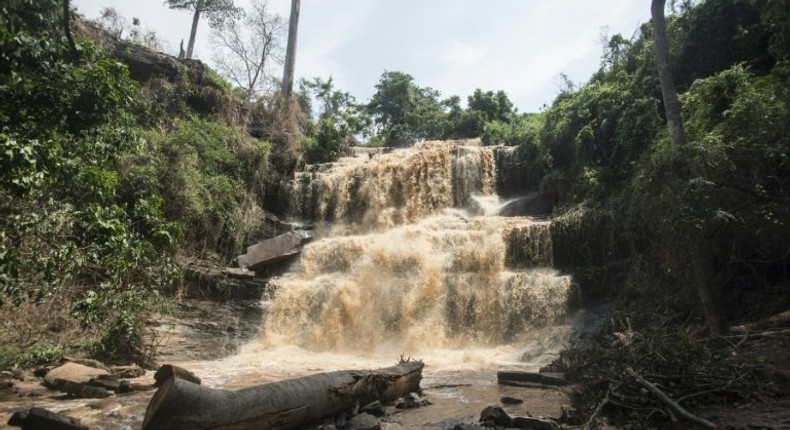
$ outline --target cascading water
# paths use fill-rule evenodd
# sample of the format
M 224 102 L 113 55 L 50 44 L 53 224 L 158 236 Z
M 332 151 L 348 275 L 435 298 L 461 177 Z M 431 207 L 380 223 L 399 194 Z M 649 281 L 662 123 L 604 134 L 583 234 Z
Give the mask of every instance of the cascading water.
M 289 344 L 313 352 L 329 352 L 396 357 L 400 354 L 433 357 L 439 355 L 444 363 L 458 356 L 470 359 L 463 351 L 509 350 L 507 361 L 516 361 L 525 355 L 545 360 L 545 354 L 556 353 L 567 341 L 571 332 L 567 320 L 577 300 L 573 281 L 551 269 L 552 255 L 549 222 L 523 217 L 502 217 L 490 214 L 499 199 L 494 193 L 496 174 L 494 151 L 473 141 L 453 142 L 426 142 L 407 149 L 375 153 L 370 151 L 301 173 L 285 187 L 293 214 L 318 221 L 319 239 L 305 247 L 296 267 L 291 272 L 273 281 L 273 297 L 268 301 L 261 342 L 267 349 Z M 501 354 L 491 354 L 489 360 L 503 360 Z
M 232 390 L 323 371 L 391 366 L 402 354 L 425 360 L 422 386 L 433 405 L 384 417 L 382 428 L 437 429 L 453 428 L 455 422 L 474 422 L 485 405 L 496 404 L 503 395 L 523 399 L 532 414 L 558 415 L 567 400 L 561 392 L 497 386 L 494 373 L 501 368 L 533 370 L 551 360 L 572 338 L 579 320 L 572 315 L 577 295 L 571 279 L 552 269 L 552 247 L 548 221 L 496 215 L 508 206 L 493 191 L 502 181 L 496 170 L 507 171 L 512 185 L 514 169 L 498 169 L 501 159 L 511 160 L 512 151 L 495 151 L 471 142 L 427 142 L 411 148 L 390 151 L 367 149 L 331 165 L 311 166 L 284 187 L 292 215 L 316 221 L 317 239 L 305 247 L 293 271 L 273 281 L 272 296 L 266 299 L 261 337 L 242 347 L 238 354 L 217 360 L 172 362 L 199 375 L 204 385 Z M 79 401 L 35 403 L 55 411 L 64 411 L 97 428 L 140 428 L 150 393 L 119 396 L 108 413 Z M 519 405 L 505 407 L 513 414 L 525 414 Z

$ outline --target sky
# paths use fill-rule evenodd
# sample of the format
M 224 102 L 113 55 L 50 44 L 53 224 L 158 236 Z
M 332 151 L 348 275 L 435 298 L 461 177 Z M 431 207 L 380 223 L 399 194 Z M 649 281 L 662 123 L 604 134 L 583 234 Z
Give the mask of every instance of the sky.
M 488 91 L 504 90 L 521 112 L 535 112 L 550 104 L 561 88 L 560 74 L 564 73 L 575 83 L 585 83 L 598 68 L 603 50 L 602 36 L 620 34 L 629 39 L 649 17 L 650 3 L 646 0 L 302 0 L 296 66 L 296 78 L 333 77 L 337 88 L 348 91 L 361 102 L 368 101 L 384 71 L 400 71 L 412 75 L 417 85 L 437 89 L 443 98 L 458 94 L 464 100 L 478 88 Z M 180 39 L 186 44 L 191 26 L 192 12 L 169 10 L 162 0 L 72 0 L 72 4 L 87 18 L 97 18 L 102 7 L 112 7 L 128 19 L 139 17 L 143 29 L 153 30 L 165 41 L 171 53 L 177 53 Z M 211 33 L 206 20 L 199 25 L 194 57 L 212 64 Z M 290 0 L 268 0 L 269 8 L 287 21 L 290 10 Z M 246 7 L 249 0 L 236 0 L 237 6 Z

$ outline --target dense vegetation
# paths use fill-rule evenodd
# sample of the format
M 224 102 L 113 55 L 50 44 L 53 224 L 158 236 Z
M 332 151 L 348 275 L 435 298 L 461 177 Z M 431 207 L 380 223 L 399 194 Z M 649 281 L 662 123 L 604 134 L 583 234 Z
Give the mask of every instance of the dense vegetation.
M 75 37 L 78 56 L 73 56 L 63 31 L 61 1 L 13 0 L 0 6 L 0 183 L 0 323 L 0 367 L 48 360 L 73 348 L 109 357 L 128 353 L 139 358 L 146 350 L 143 321 L 180 277 L 175 261 L 180 252 L 216 252 L 228 257 L 239 251 L 248 234 L 260 224 L 259 205 L 271 145 L 255 138 L 228 119 L 227 109 L 200 109 L 208 93 L 217 106 L 231 106 L 234 96 L 220 85 L 204 88 L 193 85 L 184 68 L 178 79 L 138 83 L 130 79 L 126 66 L 111 58 L 86 37 Z
M 674 398 L 687 399 L 685 407 L 717 399 L 735 400 L 770 392 L 742 359 L 735 357 L 728 344 L 695 328 L 703 323 L 696 285 L 704 282 L 716 295 L 728 326 L 747 319 L 757 319 L 785 310 L 790 302 L 790 286 L 787 282 L 790 265 L 790 158 L 790 138 L 785 131 L 790 120 L 789 15 L 783 2 L 725 0 L 686 3 L 668 20 L 673 70 L 679 91 L 689 144 L 673 148 L 666 130 L 656 69 L 651 24 L 644 25 L 637 39 L 629 41 L 617 36 L 611 39 L 601 68 L 584 87 L 562 92 L 544 115 L 537 146 L 527 142 L 521 149 L 539 154 L 544 163 L 531 165 L 545 175 L 539 187 L 556 193 L 560 215 L 553 224 L 557 264 L 577 275 L 588 298 L 617 297 L 619 314 L 604 328 L 592 350 L 577 356 L 575 376 L 584 383 L 574 401 L 584 416 L 594 413 L 604 398 L 625 393 L 626 400 L 604 403 L 605 411 L 625 422 L 644 427 L 667 417 L 655 403 L 639 404 L 627 399 L 641 388 L 626 376 L 629 368 L 641 374 L 664 375 Z

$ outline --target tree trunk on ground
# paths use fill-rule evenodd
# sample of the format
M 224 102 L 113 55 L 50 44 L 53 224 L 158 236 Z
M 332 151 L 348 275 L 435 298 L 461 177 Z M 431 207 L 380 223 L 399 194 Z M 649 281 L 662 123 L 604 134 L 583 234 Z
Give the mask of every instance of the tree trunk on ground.
M 204 4 L 204 0 L 198 0 L 195 9 L 191 31 L 186 54 L 186 59 L 190 59 L 192 58 L 198 24 L 203 7 Z
M 669 61 L 669 45 L 664 14 L 665 0 L 652 0 L 651 12 L 654 29 L 655 51 L 660 83 L 666 118 L 672 146 L 677 148 L 686 146 L 686 138 L 683 125 L 680 107 Z M 706 325 L 712 334 L 720 335 L 726 331 L 720 297 L 711 285 L 709 280 L 710 272 L 700 249 L 695 246 L 689 251 L 692 253 L 691 262 L 695 287 L 702 304 Z
M 352 408 L 357 404 L 364 405 L 374 401 L 390 402 L 411 392 L 418 392 L 423 362 L 413 361 L 374 371 L 340 371 L 324 373 L 252 387 L 233 392 L 209 388 L 176 378 L 171 378 L 164 383 L 155 394 L 148 405 L 142 430 L 177 429 L 246 430 L 293 429 Z
M 295 60 L 299 18 L 300 8 L 300 0 L 292 0 L 289 27 L 288 39 L 282 86 L 282 96 L 287 99 L 292 96 L 295 70 Z
M 652 0 L 651 11 L 654 29 L 655 48 L 661 89 L 671 142 L 676 147 L 685 146 L 686 142 L 681 115 L 681 111 L 671 71 L 669 59 L 669 45 L 664 14 L 665 0 Z

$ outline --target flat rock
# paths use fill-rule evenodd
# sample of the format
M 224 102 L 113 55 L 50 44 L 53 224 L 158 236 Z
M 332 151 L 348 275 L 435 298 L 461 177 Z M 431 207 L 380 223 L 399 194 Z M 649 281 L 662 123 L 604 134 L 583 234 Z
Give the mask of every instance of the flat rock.
M 92 379 L 86 384 L 94 387 L 98 387 L 103 388 L 109 391 L 119 392 L 118 391 L 121 383 L 120 378 L 116 375 L 100 375 Z
M 60 366 L 50 370 L 45 376 L 45 380 L 48 384 L 52 384 L 57 379 L 83 384 L 88 382 L 93 378 L 95 378 L 101 375 L 107 375 L 108 371 L 101 369 L 73 362 L 68 362 Z
M 247 253 L 237 257 L 238 266 L 255 272 L 267 266 L 275 264 L 296 256 L 301 250 L 303 244 L 312 239 L 313 235 L 312 231 L 302 230 L 294 230 L 260 242 L 247 248 Z
M 497 374 L 497 384 L 504 385 L 530 387 L 540 388 L 549 387 L 556 387 L 568 385 L 568 382 L 564 379 L 564 375 L 560 373 L 541 373 L 518 371 L 499 371 Z

